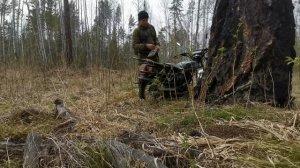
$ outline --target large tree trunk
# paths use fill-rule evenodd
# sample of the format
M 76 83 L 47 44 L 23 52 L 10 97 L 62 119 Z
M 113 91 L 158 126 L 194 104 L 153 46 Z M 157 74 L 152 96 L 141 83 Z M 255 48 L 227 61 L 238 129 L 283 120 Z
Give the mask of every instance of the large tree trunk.
M 241 0 L 217 0 L 211 31 L 211 38 L 209 44 L 209 53 L 206 70 L 205 69 L 206 76 L 202 84 L 201 101 L 208 101 L 233 103 L 260 102 L 269 102 L 277 106 L 286 106 L 290 101 L 292 70 L 292 65 L 287 65 L 286 58 L 289 56 L 295 58 L 295 51 L 293 47 L 295 43 L 295 23 L 293 13 L 293 5 L 291 0 L 261 0 L 257 1 Z

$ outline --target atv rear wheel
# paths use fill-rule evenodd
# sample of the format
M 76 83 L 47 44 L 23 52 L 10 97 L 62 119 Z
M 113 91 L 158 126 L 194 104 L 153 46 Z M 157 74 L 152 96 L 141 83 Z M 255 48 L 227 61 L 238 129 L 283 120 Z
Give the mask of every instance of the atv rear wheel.
M 139 94 L 139 98 L 141 99 L 145 99 L 145 92 L 147 85 L 148 84 L 144 81 L 140 80 L 138 85 L 140 86 L 138 86 L 139 92 L 138 90 Z

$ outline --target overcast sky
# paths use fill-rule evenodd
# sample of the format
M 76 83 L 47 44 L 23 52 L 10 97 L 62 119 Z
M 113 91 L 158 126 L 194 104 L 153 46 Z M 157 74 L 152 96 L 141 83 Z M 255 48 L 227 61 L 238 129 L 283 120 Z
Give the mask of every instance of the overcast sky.
M 164 26 L 165 24 L 164 5 L 165 4 L 167 4 L 170 8 L 171 2 L 173 0 L 147 0 L 150 7 L 150 11 L 148 11 L 150 15 L 150 21 L 155 27 L 159 28 Z M 110 0 L 120 4 L 121 4 L 124 16 L 124 23 L 127 27 L 130 14 L 132 14 L 134 17 L 136 21 L 137 19 L 137 13 L 138 13 L 136 5 L 137 1 L 138 0 Z M 92 8 L 94 9 L 89 11 L 92 12 L 95 14 L 95 11 L 94 11 L 96 4 L 96 0 L 86 0 L 87 3 L 90 8 Z M 189 0 L 183 0 L 183 4 L 184 8 L 186 7 Z
M 150 7 L 148 12 L 150 16 L 150 22 L 157 30 L 162 27 L 165 26 L 166 15 L 165 14 L 165 8 L 164 6 L 170 7 L 171 5 L 172 0 L 147 0 L 148 3 Z M 122 21 L 121 26 L 123 24 L 125 29 L 129 28 L 128 27 L 128 23 L 131 13 L 133 17 L 137 20 L 137 15 L 138 11 L 137 6 L 137 0 L 108 0 L 117 6 L 116 5 L 120 3 L 123 16 L 122 17 Z M 91 25 L 94 23 L 94 19 L 96 14 L 96 2 L 99 0 L 85 0 L 87 2 L 86 6 L 87 4 L 88 15 L 89 25 Z M 183 9 L 186 10 L 188 5 L 187 5 L 190 0 L 183 0 Z M 24 6 L 24 17 L 20 18 L 25 21 L 27 13 L 28 13 L 27 8 L 28 7 Z M 80 0 L 79 2 L 81 6 L 82 5 L 84 4 L 84 0 Z M 11 19 L 12 15 L 13 14 L 11 14 L 7 16 L 6 15 L 7 19 Z M 170 16 L 168 12 L 167 17 Z M 139 1 L 143 2 L 143 0 Z

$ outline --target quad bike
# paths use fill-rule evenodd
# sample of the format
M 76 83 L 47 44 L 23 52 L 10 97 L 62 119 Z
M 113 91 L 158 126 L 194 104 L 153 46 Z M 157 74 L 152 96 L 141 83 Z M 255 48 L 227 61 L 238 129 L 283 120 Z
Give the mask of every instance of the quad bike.
M 190 96 L 197 97 L 199 94 L 201 86 L 201 80 L 204 74 L 204 68 L 206 56 L 208 49 L 198 49 L 200 50 L 195 50 L 189 53 L 185 52 L 180 54 L 180 56 L 185 57 L 188 61 L 183 61 L 176 64 L 166 63 L 158 63 L 148 59 L 141 59 L 135 58 L 140 61 L 139 74 L 138 80 L 139 98 L 144 99 L 149 96 L 150 96 L 156 99 L 160 97 L 167 98 L 176 98 L 186 96 Z M 190 88 L 194 89 L 192 92 Z M 190 87 L 194 84 L 195 86 Z M 190 94 L 193 93 L 193 95 Z

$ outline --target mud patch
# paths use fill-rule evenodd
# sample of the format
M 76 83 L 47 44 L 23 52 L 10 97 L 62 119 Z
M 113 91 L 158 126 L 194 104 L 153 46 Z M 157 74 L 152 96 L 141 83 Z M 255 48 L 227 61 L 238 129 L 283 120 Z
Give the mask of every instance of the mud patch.
M 23 123 L 28 124 L 32 123 L 34 121 L 47 120 L 45 119 L 54 118 L 51 116 L 52 115 L 45 112 L 34 109 L 22 109 L 24 110 L 19 110 L 12 112 L 9 118 L 10 121 L 13 122 L 19 122 Z
M 206 128 L 205 131 L 208 135 L 213 136 L 214 136 L 225 139 L 238 138 L 253 139 L 255 134 L 255 132 L 254 131 L 250 129 L 244 128 L 234 125 L 214 125 Z

